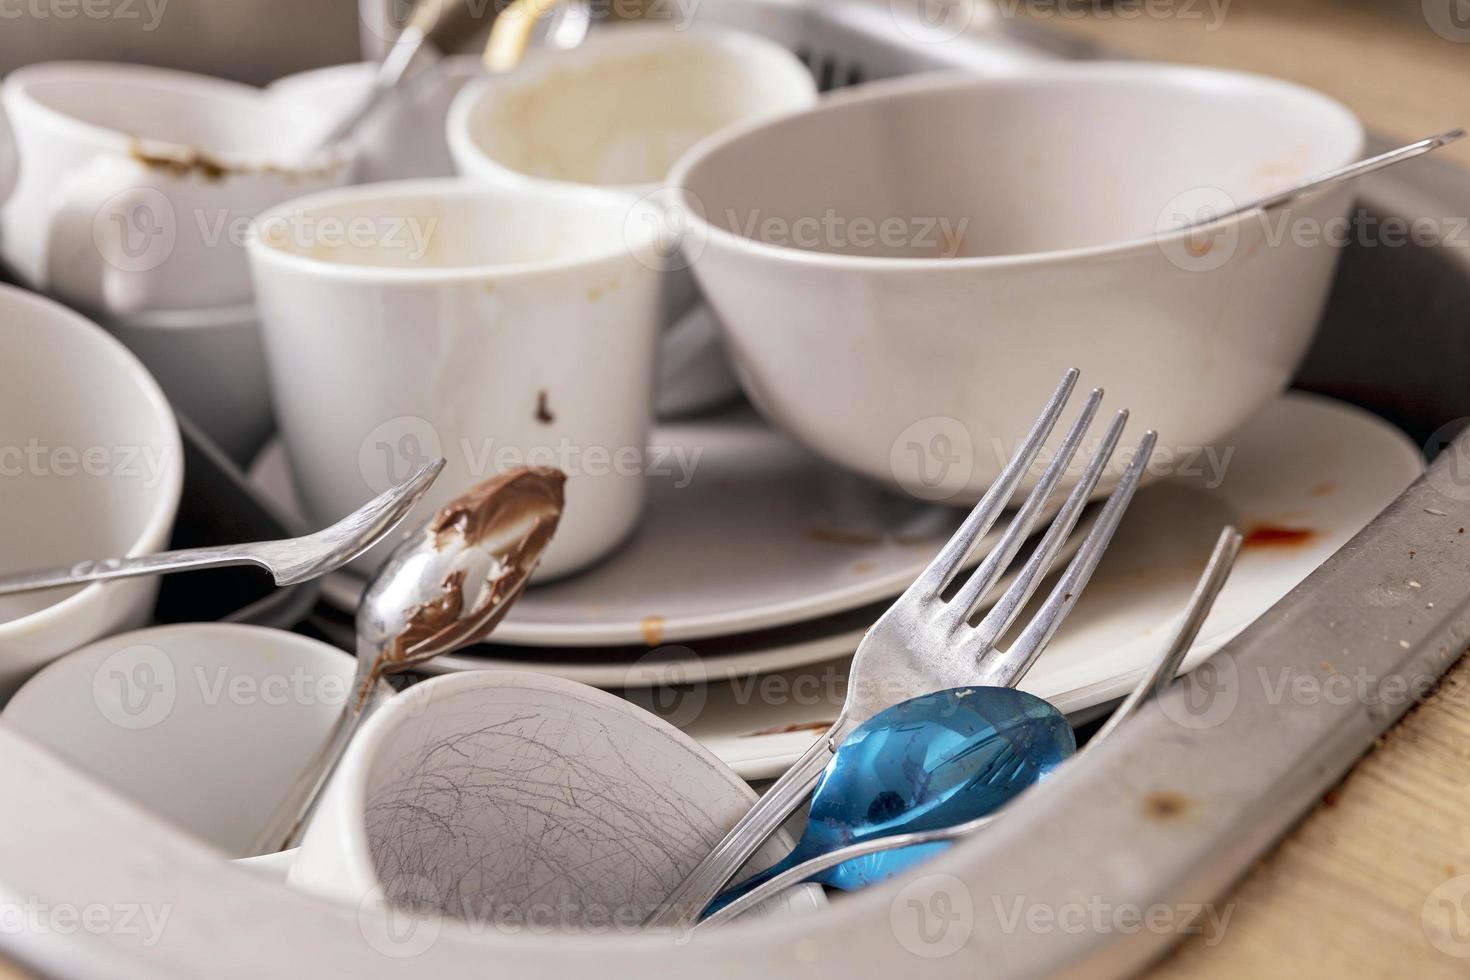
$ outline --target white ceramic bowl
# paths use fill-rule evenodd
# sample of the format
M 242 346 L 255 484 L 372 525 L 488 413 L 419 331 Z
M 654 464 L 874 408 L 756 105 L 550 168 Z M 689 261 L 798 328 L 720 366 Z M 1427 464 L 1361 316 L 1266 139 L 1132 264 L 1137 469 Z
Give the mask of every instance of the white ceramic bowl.
M 355 671 L 355 658 L 327 644 L 289 632 L 247 625 L 210 623 L 153 627 L 100 640 L 52 664 L 23 686 L 0 714 L 0 720 L 185 830 L 217 846 L 231 857 L 251 857 L 250 845 L 315 750 L 319 748 L 341 710 Z M 282 878 L 282 854 L 256 858 Z
M 766 416 L 819 453 L 851 469 L 928 498 L 972 502 L 993 480 L 1067 366 L 1081 366 L 1086 384 L 1107 387 L 1111 406 L 1132 408 L 1136 426 L 1159 429 L 1162 459 L 1230 432 L 1285 386 L 1310 342 L 1330 285 L 1339 250 L 1298 237 L 1347 214 L 1353 190 L 1343 186 L 1296 204 L 1280 237 L 1282 215 L 1236 219 L 1203 241 L 1176 229 L 1203 205 L 1220 209 L 1360 157 L 1362 126 L 1342 104 L 1296 85 L 1248 74 L 1159 65 L 1103 63 L 1042 68 L 1005 78 L 930 76 L 865 86 L 804 112 L 718 134 L 685 155 L 671 179 L 692 222 L 686 248 L 700 285 L 723 325 L 725 344 L 746 390 Z
M 136 354 L 160 384 L 177 411 L 195 423 L 243 470 L 273 432 L 269 385 L 257 314 L 253 304 L 215 309 L 163 311 L 107 320 L 106 328 Z
M 0 515 L 0 573 L 84 560 L 154 552 L 167 544 L 181 494 L 183 474 L 182 445 L 166 396 L 136 358 L 95 324 L 56 303 L 17 288 L 0 286 L 0 363 L 7 366 L 7 377 L 0 389 L 0 480 L 4 502 Z M 157 579 L 141 578 L 0 598 L 0 701 L 43 664 L 98 637 L 145 623 L 158 589 Z
M 815 85 L 808 70 L 784 47 L 757 35 L 725 29 L 673 30 L 667 26 L 643 24 L 599 27 L 581 47 L 568 51 L 542 49 L 532 52 L 514 72 L 484 78 L 465 87 L 451 106 L 447 124 L 448 143 L 460 173 L 511 188 L 551 182 L 616 188 L 636 197 L 658 188 L 680 155 L 701 139 L 741 120 L 808 107 L 816 101 Z
M 409 689 L 380 708 L 356 736 L 307 832 L 289 882 L 356 907 L 379 900 L 495 925 L 519 922 L 525 929 L 633 931 L 757 798 L 752 790 L 722 763 L 682 732 L 618 697 L 572 682 L 532 673 L 487 670 L 436 678 Z M 825 904 L 820 887 L 803 884 L 766 903 L 766 912 L 810 910 Z M 791 848 L 790 838 L 780 833 L 757 856 L 752 864 L 767 866 Z

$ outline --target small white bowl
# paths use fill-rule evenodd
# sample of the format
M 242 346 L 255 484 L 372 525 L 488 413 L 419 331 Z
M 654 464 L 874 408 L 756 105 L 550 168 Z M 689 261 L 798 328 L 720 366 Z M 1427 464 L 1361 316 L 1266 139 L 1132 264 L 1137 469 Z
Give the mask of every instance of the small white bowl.
M 288 883 L 355 906 L 384 901 L 481 923 L 547 931 L 633 931 L 757 799 L 749 786 L 688 736 L 627 701 L 584 685 L 528 672 L 486 671 L 439 677 L 409 689 L 382 706 L 355 738 L 309 828 Z M 826 904 L 820 886 L 802 884 L 762 906 L 765 913 L 808 911 Z M 780 833 L 751 862 L 756 868 L 771 864 L 791 848 L 790 838 Z
M 0 479 L 5 491 L 0 515 L 0 572 L 14 572 L 84 560 L 151 553 L 167 545 L 182 491 L 183 467 L 181 439 L 167 399 L 139 360 L 100 327 L 59 304 L 17 288 L 0 286 L 0 363 L 8 367 L 0 393 Z M 140 578 L 0 598 L 0 701 L 41 666 L 92 639 L 145 623 L 158 591 L 157 578 Z
M 105 326 L 138 357 L 159 383 L 179 413 L 195 423 L 238 465 L 245 468 L 273 432 L 269 384 L 257 313 L 253 304 L 215 309 L 162 311 L 112 319 Z
M 1352 187 L 1337 187 L 1262 221 L 1258 215 L 1227 223 L 1202 244 L 1176 228 L 1209 205 L 1215 212 L 1360 157 L 1363 128 L 1344 105 L 1308 89 L 1260 76 L 1155 64 L 1098 64 L 1041 67 L 1006 77 L 928 76 L 859 87 L 811 110 L 718 133 L 685 155 L 671 178 L 692 228 L 685 247 L 700 285 L 723 326 L 726 350 L 762 414 L 836 463 L 920 496 L 968 504 L 994 480 L 1066 368 L 1081 366 L 1086 384 L 1106 387 L 1110 406 L 1132 408 L 1135 433 L 1157 427 L 1161 457 L 1197 449 L 1230 432 L 1283 389 L 1311 341 L 1340 251 L 1294 233 L 1326 229 L 1350 210 Z
M 816 101 L 815 83 L 806 68 L 784 47 L 757 35 L 725 29 L 674 30 L 662 25 L 640 24 L 600 28 L 575 50 L 536 50 L 513 72 L 484 78 L 465 87 L 451 106 L 447 124 L 448 143 L 460 173 L 513 189 L 531 184 L 576 184 L 615 188 L 636 197 L 658 188 L 680 155 L 699 140 L 742 120 L 808 107 Z
M 161 626 L 119 635 L 92 644 L 50 665 L 20 689 L 0 714 L 0 720 L 187 831 L 281 879 L 288 854 L 253 856 L 249 847 L 330 730 L 341 711 L 355 671 L 355 658 L 322 642 L 284 631 L 247 625 L 210 623 Z

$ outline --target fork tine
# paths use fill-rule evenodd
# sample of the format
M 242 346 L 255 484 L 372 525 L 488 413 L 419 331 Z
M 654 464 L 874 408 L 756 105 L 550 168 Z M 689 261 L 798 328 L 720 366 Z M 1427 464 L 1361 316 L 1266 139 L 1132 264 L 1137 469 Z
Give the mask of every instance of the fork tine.
M 1052 522 L 1037 547 L 1007 591 L 981 621 L 970 641 L 977 651 L 989 651 L 1020 613 L 1050 569 L 1063 544 L 1074 528 L 1115 450 L 1129 416 L 1128 410 L 1121 410 L 1115 416 L 1081 478 Z
M 1094 418 L 1103 396 L 1103 389 L 1097 388 L 1091 392 L 1078 417 L 1068 431 L 1058 451 L 1018 513 L 1013 518 L 999 541 L 940 614 L 953 626 L 966 619 L 974 608 L 992 588 L 1010 564 L 1028 537 L 1064 473 L 1069 466 Z
M 929 565 L 905 591 L 901 599 L 928 599 L 938 595 L 949 585 L 980 538 L 988 532 L 1008 502 L 1023 475 L 1027 472 L 1069 398 L 1080 373 L 1077 368 L 1070 368 L 1066 373 L 1021 446 L 959 528 Z
M 1030 668 L 1070 612 L 1099 562 L 1140 482 L 1156 441 L 1156 433 L 1150 429 L 1143 437 L 1134 456 L 1077 553 L 1035 616 L 1012 646 L 984 674 L 984 679 L 975 683 L 1005 687 L 1013 686 Z

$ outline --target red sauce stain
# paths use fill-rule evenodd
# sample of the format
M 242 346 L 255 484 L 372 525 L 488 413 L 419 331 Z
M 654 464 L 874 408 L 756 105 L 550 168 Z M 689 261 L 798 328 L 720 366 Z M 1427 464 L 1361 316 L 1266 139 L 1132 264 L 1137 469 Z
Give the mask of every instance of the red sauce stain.
M 1318 533 L 1310 529 L 1268 525 L 1258 525 L 1250 529 L 1244 538 L 1243 547 L 1291 547 L 1306 544 L 1317 537 Z

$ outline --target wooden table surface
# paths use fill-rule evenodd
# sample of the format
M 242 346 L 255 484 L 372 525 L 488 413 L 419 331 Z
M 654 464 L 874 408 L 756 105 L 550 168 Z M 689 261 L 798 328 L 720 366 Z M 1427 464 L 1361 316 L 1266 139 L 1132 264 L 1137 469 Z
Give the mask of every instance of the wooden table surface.
M 1470 977 L 1470 662 L 1460 661 L 1433 696 L 1395 727 L 1334 792 L 1225 900 L 1231 911 L 1223 935 L 1189 939 L 1152 973 L 1155 978 L 1217 978 Z M 1113 0 L 1036 0 L 998 4 L 1003 11 L 1049 29 L 1093 39 L 1132 55 L 1254 70 L 1298 81 L 1337 96 L 1380 133 L 1413 138 L 1465 123 L 1470 119 L 1470 47 L 1434 33 L 1414 3 L 1331 0 Z M 1470 168 L 1470 145 L 1463 143 L 1443 151 Z M 22 980 L 23 974 L 0 964 L 0 980 Z

